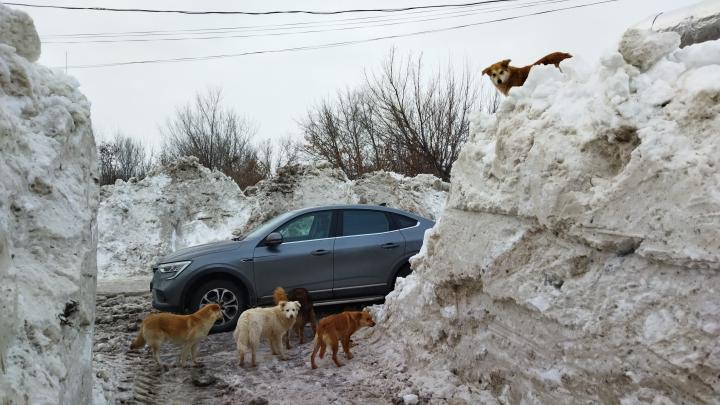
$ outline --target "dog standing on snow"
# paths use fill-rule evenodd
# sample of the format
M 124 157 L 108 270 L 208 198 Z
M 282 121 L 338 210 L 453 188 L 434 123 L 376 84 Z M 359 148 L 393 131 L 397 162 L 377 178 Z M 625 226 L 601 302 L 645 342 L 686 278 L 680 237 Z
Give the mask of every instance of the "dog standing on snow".
M 326 350 L 326 346 L 330 345 L 333 353 L 332 358 L 337 367 L 342 366 L 337 357 L 338 349 L 338 343 L 342 344 L 345 354 L 348 359 L 354 358 L 350 351 L 350 337 L 359 329 L 366 326 L 373 327 L 375 323 L 370 313 L 366 311 L 346 311 L 339 314 L 331 315 L 320 320 L 315 337 L 315 345 L 311 357 L 311 365 L 312 369 L 316 369 L 315 356 L 319 349 L 319 358 L 323 358 Z
M 299 302 L 301 307 L 296 320 L 292 328 L 291 329 L 298 335 L 300 344 L 304 344 L 304 328 L 305 324 L 310 323 L 312 331 L 314 336 L 316 332 L 317 324 L 316 315 L 314 311 L 312 300 L 309 291 L 304 288 L 293 288 L 288 295 L 285 295 L 285 291 L 280 287 L 275 289 L 274 297 L 276 300 L 295 301 Z M 290 331 L 284 336 L 284 339 L 287 349 L 290 349 Z
M 276 305 L 268 308 L 253 308 L 242 312 L 233 335 L 236 342 L 240 363 L 243 367 L 245 354 L 249 351 L 251 352 L 251 366 L 256 367 L 256 350 L 262 337 L 266 337 L 269 341 L 271 349 L 273 355 L 279 355 L 282 360 L 286 359 L 282 338 L 294 324 L 301 306 L 298 302 L 282 300 L 285 291 L 280 288 L 275 290 L 274 297 Z M 282 290 L 282 296 L 279 291 Z
M 538 65 L 554 65 L 558 68 L 561 61 L 572 57 L 569 53 L 555 52 L 545 56 L 533 64 L 518 68 L 509 65 L 510 59 L 504 60 L 491 65 L 482 71 L 482 74 L 488 75 L 497 89 L 502 93 L 507 96 L 511 87 L 522 86 L 526 80 L 532 67 Z
M 148 315 L 143 321 L 138 335 L 131 345 L 130 349 L 137 349 L 142 347 L 147 343 L 152 349 L 153 357 L 159 366 L 164 367 L 160 362 L 159 351 L 160 347 L 165 341 L 169 341 L 182 347 L 178 364 L 182 367 L 189 354 L 194 364 L 196 362 L 196 350 L 198 342 L 207 336 L 210 330 L 216 321 L 222 318 L 221 307 L 217 304 L 207 304 L 191 315 L 179 315 L 167 313 L 157 313 Z

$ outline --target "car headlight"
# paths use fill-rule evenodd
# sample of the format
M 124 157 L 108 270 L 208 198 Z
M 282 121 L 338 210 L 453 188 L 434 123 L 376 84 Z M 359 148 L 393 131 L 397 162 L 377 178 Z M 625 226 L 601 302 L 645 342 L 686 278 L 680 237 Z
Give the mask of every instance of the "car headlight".
M 177 277 L 183 270 L 191 264 L 191 261 L 181 261 L 183 262 L 178 262 L 159 264 L 158 269 L 159 272 L 167 274 L 172 274 L 168 279 L 173 279 Z

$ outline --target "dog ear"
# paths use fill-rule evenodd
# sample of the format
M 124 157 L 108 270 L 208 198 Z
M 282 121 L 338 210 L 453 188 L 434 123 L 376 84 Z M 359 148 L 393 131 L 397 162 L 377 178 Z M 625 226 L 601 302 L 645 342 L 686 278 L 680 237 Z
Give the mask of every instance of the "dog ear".
M 509 66 L 509 64 L 511 61 L 511 59 L 508 59 L 504 60 L 500 62 L 499 62 L 501 66 L 505 67 Z
M 490 71 L 490 67 L 485 68 L 482 72 L 482 75 L 489 75 Z
M 280 306 L 284 309 L 286 304 L 287 304 L 287 301 L 281 300 L 283 301 L 279 301 L 278 304 Z

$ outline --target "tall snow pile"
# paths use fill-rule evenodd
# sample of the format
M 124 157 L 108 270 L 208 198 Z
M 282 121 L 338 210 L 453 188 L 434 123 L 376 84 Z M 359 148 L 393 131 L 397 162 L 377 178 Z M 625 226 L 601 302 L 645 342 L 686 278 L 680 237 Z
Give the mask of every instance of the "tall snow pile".
M 210 170 L 201 165 L 195 157 L 187 157 L 158 168 L 139 181 L 132 179 L 127 183 L 119 179 L 115 185 L 102 187 L 98 221 L 99 225 L 98 264 L 101 278 L 120 277 L 135 275 L 150 274 L 150 266 L 159 257 L 180 248 L 232 237 L 232 232 L 244 225 L 249 216 L 249 203 L 239 187 L 228 177 L 219 172 Z
M 375 309 L 382 343 L 395 342 L 402 359 L 417 372 L 416 391 L 422 397 L 463 399 L 469 403 L 618 403 L 623 404 L 718 403 L 720 393 L 720 39 L 679 48 L 681 36 L 674 32 L 655 33 L 635 29 L 625 33 L 619 52 L 604 57 L 595 69 L 586 68 L 576 57 L 562 63 L 562 72 L 552 67 L 535 67 L 524 87 L 511 90 L 496 116 L 478 115 L 470 138 L 452 172 L 452 187 L 443 217 L 426 236 L 423 251 L 411 261 L 415 273 L 401 281 L 384 306 Z
M 95 304 L 96 266 L 96 220 L 98 197 L 95 145 L 91 127 L 89 103 L 78 90 L 78 83 L 63 74 L 32 63 L 40 55 L 40 44 L 31 19 L 26 14 L 0 5 L 0 310 L 0 403 L 52 403 L 75 404 L 89 403 L 92 385 L 91 366 L 92 330 Z
M 274 216 L 290 210 L 319 205 L 352 203 L 375 204 L 385 203 L 389 206 L 408 210 L 430 218 L 436 218 L 442 210 L 449 185 L 432 176 L 422 175 L 410 178 L 387 172 L 375 172 L 352 182 L 342 172 L 325 165 L 300 165 L 281 168 L 275 176 L 243 191 L 230 178 L 219 172 L 210 170 L 199 164 L 196 158 L 188 157 L 158 168 L 142 180 L 119 181 L 114 185 L 102 187 L 98 219 L 99 227 L 98 266 L 101 279 L 124 278 L 130 276 L 147 277 L 151 276 L 150 267 L 158 258 L 179 248 L 231 238 L 235 235 L 245 233 Z

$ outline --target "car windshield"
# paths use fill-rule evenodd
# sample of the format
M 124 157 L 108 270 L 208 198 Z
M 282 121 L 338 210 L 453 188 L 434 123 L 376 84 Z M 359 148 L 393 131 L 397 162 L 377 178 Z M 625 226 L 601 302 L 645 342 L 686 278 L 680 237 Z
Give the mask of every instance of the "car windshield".
M 280 225 L 288 218 L 294 213 L 292 212 L 287 212 L 271 219 L 258 227 L 246 235 L 240 237 L 234 240 L 242 240 L 251 239 L 263 236 L 271 231 Z

